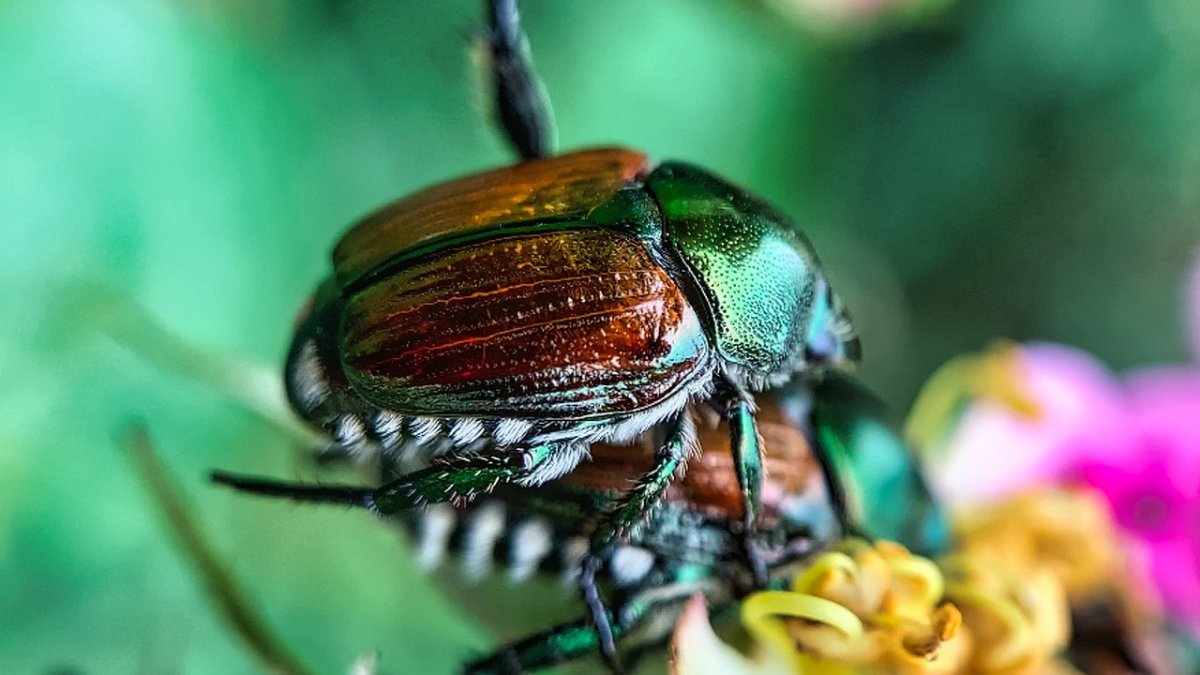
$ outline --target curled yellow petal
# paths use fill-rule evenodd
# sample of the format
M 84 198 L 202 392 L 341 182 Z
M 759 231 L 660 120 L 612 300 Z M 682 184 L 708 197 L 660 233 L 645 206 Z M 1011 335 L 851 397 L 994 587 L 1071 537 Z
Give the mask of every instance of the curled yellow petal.
M 792 591 L 798 593 L 807 593 L 823 578 L 832 570 L 838 570 L 848 576 L 853 576 L 857 573 L 858 567 L 854 560 L 847 554 L 835 551 L 823 554 L 810 566 L 795 577 L 791 587 Z
M 905 578 L 914 582 L 914 586 L 922 591 L 914 601 L 919 605 L 928 606 L 935 604 L 943 597 L 944 585 L 942 574 L 934 562 L 925 558 L 911 557 L 901 559 L 889 560 L 889 566 L 894 577 Z
M 1032 651 L 1033 646 L 1030 626 L 1016 605 L 1011 602 L 997 596 L 981 592 L 976 588 L 966 584 L 947 583 L 946 596 L 953 598 L 957 603 L 982 610 L 999 621 L 1003 628 L 1002 633 L 1005 639 L 990 641 L 991 650 L 983 665 L 990 670 L 997 670 L 1014 664 Z
M 801 619 L 831 626 L 850 639 L 857 639 L 863 635 L 863 623 L 853 612 L 837 603 L 814 596 L 784 591 L 765 591 L 752 595 L 743 602 L 741 610 L 742 622 L 750 633 L 762 643 L 771 645 L 786 653 L 795 652 L 795 645 L 782 618 Z

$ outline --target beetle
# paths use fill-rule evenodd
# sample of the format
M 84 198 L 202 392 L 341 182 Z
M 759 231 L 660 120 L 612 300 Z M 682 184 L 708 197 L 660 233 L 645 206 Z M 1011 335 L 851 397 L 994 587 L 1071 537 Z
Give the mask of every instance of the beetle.
M 810 556 L 847 534 L 898 541 L 918 553 L 937 556 L 949 546 L 945 515 L 930 494 L 915 455 L 884 419 L 883 408 L 861 384 L 849 378 L 835 375 L 796 383 L 760 396 L 758 415 L 765 469 L 763 510 L 755 536 L 769 573 L 768 586 L 785 585 Z M 696 420 L 701 454 L 689 465 L 687 474 L 669 486 L 659 504 L 622 544 L 602 553 L 600 577 L 612 598 L 612 631 L 631 661 L 665 640 L 685 600 L 701 592 L 718 617 L 756 585 L 740 557 L 740 543 L 733 533 L 743 514 L 727 424 L 703 408 L 691 407 L 687 419 Z M 478 579 L 496 560 L 505 566 L 510 580 L 520 582 L 535 572 L 562 574 L 567 581 L 579 577 L 593 519 L 622 497 L 624 480 L 652 466 L 662 428 L 644 434 L 628 446 L 601 444 L 592 448 L 592 460 L 573 472 L 535 488 L 503 484 L 485 498 L 456 507 L 444 504 L 401 518 L 417 539 L 418 560 L 427 568 L 439 566 L 449 548 L 458 554 L 465 576 Z M 594 652 L 600 643 L 596 628 L 582 619 L 554 626 L 510 644 L 467 665 L 466 672 L 519 672 L 544 668 Z
M 815 381 L 790 384 L 771 394 L 791 424 L 804 431 L 822 464 L 831 498 L 846 532 L 870 539 L 884 539 L 900 542 L 915 553 L 924 556 L 937 556 L 950 549 L 951 537 L 948 514 L 931 492 L 917 453 L 891 424 L 884 403 L 859 382 L 843 373 L 828 372 Z
M 662 422 L 668 430 L 654 462 L 596 529 L 591 548 L 597 553 L 645 515 L 693 451 L 694 439 L 681 419 L 687 403 L 713 404 L 728 420 L 744 505 L 743 532 L 751 533 L 759 510 L 761 469 L 751 391 L 854 355 L 857 341 L 809 246 L 773 208 L 695 166 L 669 162 L 649 172 L 640 153 L 601 149 L 526 163 L 442 185 L 409 198 L 365 220 L 342 240 L 335 254 L 337 278 L 325 284 L 299 329 L 287 369 L 288 392 L 299 413 L 349 447 L 370 443 L 401 454 L 440 452 L 439 462 L 368 492 L 335 492 L 323 487 L 275 485 L 270 492 L 297 499 L 353 503 L 385 515 L 436 502 L 468 500 L 504 481 L 533 487 L 572 471 L 597 442 L 625 443 Z M 435 234 L 414 241 L 413 214 L 436 213 Z M 485 211 L 496 203 L 516 205 L 503 214 L 535 212 L 539 219 L 505 221 Z M 250 480 L 220 475 L 218 481 L 263 492 Z M 458 225 L 482 219 L 489 226 L 464 229 Z
M 683 477 L 668 486 L 657 508 L 623 542 L 600 553 L 599 576 L 611 601 L 610 624 L 628 667 L 667 638 L 686 599 L 700 592 L 719 613 L 756 586 L 741 558 L 741 545 L 733 530 L 742 518 L 741 492 L 736 479 L 727 425 L 694 406 L 685 416 L 698 421 L 697 440 L 703 450 Z M 594 518 L 620 500 L 626 478 L 643 472 L 654 463 L 661 427 L 624 446 L 598 444 L 592 448 L 592 460 L 571 473 L 537 487 L 500 485 L 488 496 L 458 507 L 444 504 L 404 515 L 403 521 L 416 537 L 419 560 L 426 567 L 438 566 L 448 549 L 458 554 L 465 576 L 478 579 L 495 561 L 505 566 L 509 579 L 520 582 L 535 572 L 558 574 L 569 584 L 580 577 Z M 840 535 L 841 527 L 823 478 L 823 471 L 802 431 L 792 426 L 775 400 L 766 398 L 758 411 L 765 471 L 763 506 L 755 536 L 771 579 L 783 583 L 791 574 L 787 571 Z M 467 673 L 512 673 L 542 669 L 595 652 L 599 646 L 599 634 L 588 617 L 556 625 L 502 647 L 464 667 Z
M 526 54 L 514 0 L 486 2 L 496 97 L 502 122 L 524 162 L 432 186 L 384 207 L 355 224 L 334 247 L 332 275 L 319 287 L 299 323 L 285 367 L 286 392 L 298 415 L 351 451 L 371 447 L 406 458 L 437 460 L 375 489 L 342 489 L 215 474 L 213 479 L 240 489 L 303 500 L 355 504 L 386 516 L 431 503 L 467 501 L 506 482 L 532 488 L 570 473 L 597 443 L 626 443 L 660 424 L 664 432 L 653 462 L 595 526 L 580 584 L 600 633 L 602 651 L 611 661 L 614 651 L 603 604 L 594 589 L 599 555 L 645 517 L 696 449 L 684 412 L 689 404 L 709 405 L 727 420 L 742 505 L 741 535 L 745 559 L 760 585 L 767 575 L 753 536 L 761 504 L 762 461 L 754 415 L 756 391 L 859 359 L 859 341 L 809 242 L 783 213 L 743 188 L 689 163 L 668 162 L 655 166 L 640 152 L 609 147 L 547 157 L 548 113 Z

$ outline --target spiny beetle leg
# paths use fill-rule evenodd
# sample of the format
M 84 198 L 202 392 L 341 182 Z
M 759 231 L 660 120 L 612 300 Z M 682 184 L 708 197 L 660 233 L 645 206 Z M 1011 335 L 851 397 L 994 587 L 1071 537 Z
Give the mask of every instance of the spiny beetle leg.
M 211 473 L 212 480 L 240 491 L 307 502 L 330 503 L 363 507 L 387 515 L 431 503 L 468 500 L 480 493 L 491 490 L 497 483 L 519 480 L 530 475 L 561 446 L 541 445 L 516 453 L 509 451 L 457 457 L 445 460 L 434 466 L 414 472 L 375 489 L 338 485 L 318 485 L 241 476 L 219 471 Z
M 591 536 L 588 554 L 583 562 L 580 582 L 585 601 L 591 612 L 600 640 L 601 652 L 610 668 L 615 672 L 622 672 L 616 653 L 606 607 L 595 581 L 602 553 L 641 521 L 658 503 L 674 475 L 686 462 L 690 449 L 695 446 L 695 429 L 690 414 L 685 412 L 677 417 L 671 426 L 666 439 L 656 452 L 655 465 L 638 479 L 634 487 L 623 496 L 614 508 L 605 514 Z
M 524 160 L 551 155 L 554 134 L 551 110 L 545 91 L 532 65 L 525 35 L 521 27 L 517 0 L 485 0 L 485 10 L 488 22 L 488 40 L 497 114 L 509 140 Z
M 633 488 L 624 495 L 612 510 L 606 513 L 592 534 L 589 548 L 592 554 L 597 554 L 614 541 L 627 535 L 629 530 L 639 524 L 652 509 L 658 504 L 671 480 L 687 460 L 696 443 L 694 423 L 689 413 L 684 412 L 672 423 L 665 441 L 656 452 L 655 465 L 638 479 Z
M 373 493 L 373 507 L 382 514 L 389 514 L 432 503 L 469 501 L 479 494 L 488 492 L 501 482 L 513 482 L 528 477 L 557 451 L 562 450 L 561 446 L 546 444 L 515 452 L 508 450 L 456 456 L 438 461 L 435 465 L 409 474 L 380 487 Z
M 725 409 L 731 432 L 731 441 L 737 478 L 742 493 L 743 509 L 743 527 L 741 533 L 745 555 L 756 584 L 761 588 L 766 586 L 768 579 L 766 566 L 758 549 L 756 540 L 757 518 L 761 511 L 762 465 L 762 449 L 753 411 L 752 402 L 747 393 L 733 392 Z

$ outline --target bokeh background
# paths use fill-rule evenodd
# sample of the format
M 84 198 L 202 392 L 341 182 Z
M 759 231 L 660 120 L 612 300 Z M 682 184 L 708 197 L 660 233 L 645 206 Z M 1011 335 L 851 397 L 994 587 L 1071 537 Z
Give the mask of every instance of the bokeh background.
M 237 498 L 205 483 L 210 467 L 312 478 L 287 427 L 246 402 L 263 400 L 289 338 L 292 315 L 327 269 L 327 252 L 345 225 L 380 203 L 435 181 L 510 161 L 507 149 L 488 123 L 468 47 L 479 22 L 477 0 L 413 3 L 394 0 L 4 0 L 0 2 L 0 516 L 0 672 L 254 673 L 259 667 L 217 614 L 117 440 L 132 419 L 143 420 L 211 542 L 283 640 L 317 672 L 341 672 L 359 654 L 379 649 L 385 671 L 441 673 L 497 638 L 479 617 L 533 612 L 537 598 L 564 595 L 552 585 L 535 588 L 513 610 L 468 587 L 442 588 L 417 574 L 402 538 L 361 514 Z M 858 320 L 867 354 L 860 374 L 902 415 L 923 379 L 944 360 L 999 338 L 1056 340 L 1085 347 L 1117 368 L 1182 359 L 1181 279 L 1200 238 L 1200 6 L 1189 0 L 1008 0 L 913 1 L 874 17 L 871 2 L 711 0 L 525 0 L 524 14 L 537 62 L 553 99 L 562 148 L 617 143 L 700 163 L 753 187 L 791 212 L 812 239 Z M 474 608 L 446 598 L 475 597 Z

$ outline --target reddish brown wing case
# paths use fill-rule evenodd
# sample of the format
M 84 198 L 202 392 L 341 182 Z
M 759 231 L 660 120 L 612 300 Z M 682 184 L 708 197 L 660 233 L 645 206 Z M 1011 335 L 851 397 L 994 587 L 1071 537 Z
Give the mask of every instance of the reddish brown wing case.
M 503 224 L 582 216 L 626 186 L 641 179 L 648 171 L 647 158 L 641 153 L 623 149 L 606 148 L 583 151 L 532 161 L 473 175 L 432 186 L 381 208 L 358 223 L 344 236 L 335 249 L 333 259 L 338 282 L 344 288 L 397 253 L 424 242 Z

